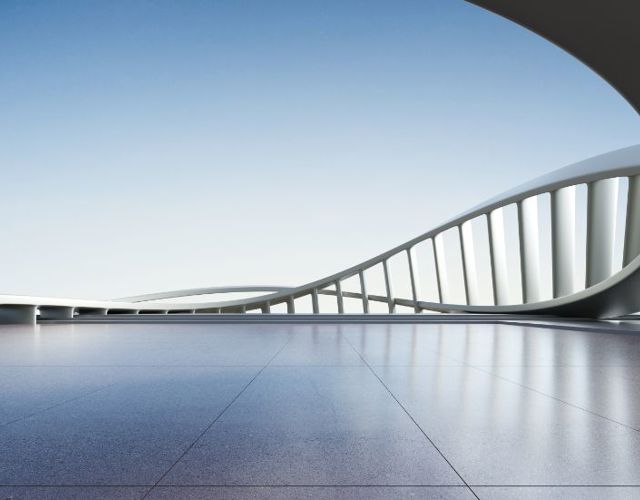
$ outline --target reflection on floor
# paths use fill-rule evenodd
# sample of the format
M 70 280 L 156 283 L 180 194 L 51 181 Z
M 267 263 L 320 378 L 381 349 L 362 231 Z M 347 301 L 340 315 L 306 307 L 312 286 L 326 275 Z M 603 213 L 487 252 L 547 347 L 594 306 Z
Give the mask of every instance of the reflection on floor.
M 272 324 L 72 324 L 0 328 L 0 498 L 287 498 L 356 499 L 397 498 L 576 498 L 640 498 L 640 333 L 585 331 L 493 324 L 282 325 Z

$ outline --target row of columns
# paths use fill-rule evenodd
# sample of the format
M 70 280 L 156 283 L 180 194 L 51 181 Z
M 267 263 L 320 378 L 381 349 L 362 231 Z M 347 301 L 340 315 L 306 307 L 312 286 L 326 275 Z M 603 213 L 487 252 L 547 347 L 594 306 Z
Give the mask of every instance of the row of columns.
M 586 286 L 590 287 L 612 276 L 617 214 L 619 180 L 615 178 L 595 181 L 587 184 Z M 576 186 L 571 186 L 550 192 L 551 232 L 552 291 L 554 299 L 575 292 L 576 255 Z M 538 302 L 541 298 L 540 230 L 537 196 L 517 202 L 520 271 L 523 303 Z M 507 244 L 502 209 L 486 214 L 494 305 L 509 304 L 509 272 L 507 260 Z M 623 267 L 640 254 L 640 176 L 629 177 L 623 258 Z M 465 297 L 467 305 L 475 303 L 472 284 L 477 285 L 477 272 L 473 249 L 473 239 L 470 227 L 466 224 L 457 228 L 461 251 Z M 446 289 L 446 267 L 444 245 L 441 238 L 436 237 L 434 248 L 436 255 L 436 277 L 438 281 L 439 299 L 443 300 L 442 287 L 440 283 L 444 277 Z

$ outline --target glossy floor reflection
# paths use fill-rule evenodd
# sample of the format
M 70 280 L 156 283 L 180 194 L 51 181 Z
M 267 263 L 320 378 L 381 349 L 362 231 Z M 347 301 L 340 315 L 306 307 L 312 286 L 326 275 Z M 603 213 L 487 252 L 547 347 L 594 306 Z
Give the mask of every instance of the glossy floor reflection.
M 296 498 L 374 499 L 379 498 L 640 498 L 640 332 L 609 333 L 507 325 L 434 323 L 414 325 L 168 324 L 89 324 L 0 327 L 0 498 Z

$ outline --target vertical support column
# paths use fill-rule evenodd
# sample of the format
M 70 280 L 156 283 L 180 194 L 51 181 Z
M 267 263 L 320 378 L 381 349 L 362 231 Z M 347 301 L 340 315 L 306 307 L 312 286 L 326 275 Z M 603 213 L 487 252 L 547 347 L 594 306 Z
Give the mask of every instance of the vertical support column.
M 551 192 L 551 219 L 552 233 L 551 237 L 552 249 L 552 270 L 553 296 L 558 297 L 570 294 L 574 291 L 575 271 L 575 215 L 576 205 L 575 186 L 571 186 Z
M 440 269 L 440 264 L 438 260 L 438 254 L 435 242 L 436 238 L 435 236 L 431 238 L 433 257 L 434 255 L 434 264 L 436 275 L 436 280 L 438 296 L 438 302 L 442 303 L 444 302 L 442 290 L 442 281 Z
M 39 319 L 67 320 L 74 318 L 74 307 L 54 306 L 41 306 L 39 309 L 40 314 Z
M 393 296 L 391 278 L 390 273 L 388 267 L 388 262 L 386 259 L 382 261 L 383 267 L 386 289 L 387 298 L 388 302 L 389 313 L 395 313 L 395 304 Z
M 606 179 L 593 182 L 588 185 L 587 241 L 586 260 L 587 264 L 586 273 L 586 287 L 591 286 L 611 276 L 613 271 L 613 255 L 616 225 L 618 185 L 618 178 L 614 179 Z
M 469 284 L 467 268 L 467 263 L 465 257 L 465 252 L 463 247 L 462 226 L 457 226 L 456 230 L 458 237 L 458 241 L 462 267 L 462 276 L 464 292 L 464 298 L 465 304 L 469 305 Z
M 541 281 L 539 233 L 538 206 L 538 202 L 537 197 L 530 197 L 517 203 L 518 213 L 518 220 L 522 294 L 523 303 L 539 302 L 542 298 L 541 291 Z
M 363 313 L 369 313 L 369 303 L 367 290 L 365 277 L 364 275 L 364 271 L 360 271 L 359 274 L 360 285 L 362 298 Z
M 509 287 L 508 270 L 506 250 L 506 241 L 502 209 L 498 209 L 486 215 L 488 219 L 489 243 L 493 284 L 494 300 L 495 305 L 501 305 L 508 304 L 510 300 L 509 293 Z
M 33 325 L 36 323 L 36 305 L 2 305 L 0 308 L 0 324 Z
M 473 227 L 471 221 L 469 221 L 460 226 L 460 230 L 462 247 L 462 253 L 465 275 L 465 280 L 467 291 L 467 303 L 471 305 L 480 302 L 479 297 L 478 277 L 473 236 Z
M 625 235 L 623 261 L 623 266 L 627 265 L 636 257 L 640 254 L 640 174 L 629 178 L 626 220 L 625 225 Z
M 410 247 L 406 251 L 408 262 L 412 295 L 412 298 L 415 304 L 414 307 L 414 312 L 418 313 L 421 312 L 421 308 L 417 304 L 419 297 L 419 284 L 417 278 L 417 263 L 415 257 L 415 247 Z
M 293 297 L 289 297 L 287 300 L 287 314 L 295 314 L 295 304 L 294 299 Z
M 435 249 L 436 270 L 440 287 L 440 298 L 441 303 L 447 303 L 450 297 L 450 292 L 448 278 L 446 259 L 446 254 L 444 246 L 444 239 L 442 234 L 439 234 L 434 237 Z
M 261 312 L 264 314 L 270 314 L 270 304 L 267 302 L 261 306 Z
M 108 310 L 105 308 L 83 308 L 79 307 L 74 311 L 78 316 L 93 315 L 106 315 Z
M 337 303 L 338 313 L 343 315 L 344 311 L 344 302 L 342 292 L 341 283 L 338 279 L 335 283 L 336 293 Z
M 311 293 L 312 303 L 312 308 L 313 314 L 319 314 L 320 310 L 319 309 L 319 304 L 318 293 L 316 289 L 313 289 Z
M 490 213 L 485 214 L 487 224 L 488 240 L 489 255 L 491 276 L 492 280 L 492 292 L 493 304 L 496 305 L 498 304 L 498 300 L 496 286 L 496 273 L 494 261 L 493 236 L 492 232 L 491 215 Z

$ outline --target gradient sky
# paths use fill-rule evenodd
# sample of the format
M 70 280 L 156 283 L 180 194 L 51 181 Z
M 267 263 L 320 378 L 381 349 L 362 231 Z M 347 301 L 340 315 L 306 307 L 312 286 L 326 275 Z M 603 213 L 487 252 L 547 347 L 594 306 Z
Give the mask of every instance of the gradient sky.
M 509 22 L 461 0 L 311 1 L 290 0 L 4 1 L 0 2 L 0 202 L 3 235 L 0 250 L 0 292 L 105 298 L 166 289 L 233 284 L 299 284 L 348 267 L 419 234 L 487 198 L 538 175 L 591 156 L 640 142 L 640 119 L 628 104 L 598 76 L 555 46 Z

